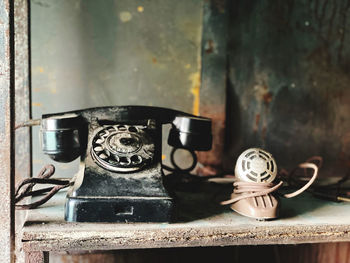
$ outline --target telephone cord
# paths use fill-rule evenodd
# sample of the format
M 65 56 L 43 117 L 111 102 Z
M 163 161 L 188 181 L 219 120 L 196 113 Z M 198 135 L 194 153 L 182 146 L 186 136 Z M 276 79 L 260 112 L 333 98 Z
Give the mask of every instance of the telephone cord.
M 55 195 L 59 191 L 71 185 L 70 180 L 58 179 L 53 179 L 49 178 L 55 173 L 55 167 L 51 164 L 50 164 L 43 167 L 39 172 L 37 177 L 28 178 L 21 181 L 17 186 L 15 190 L 15 208 L 21 210 L 37 208 L 39 206 L 45 203 Z M 44 194 L 44 196 L 38 200 L 32 203 L 26 204 L 17 204 L 26 197 L 32 196 L 32 197 L 41 195 Z M 37 184 L 50 184 L 54 186 L 41 189 L 37 190 L 33 190 L 33 187 Z
M 234 188 L 233 193 L 238 195 L 231 199 L 221 202 L 222 205 L 226 205 L 234 203 L 238 201 L 246 198 L 250 198 L 262 196 L 270 194 L 276 191 L 283 186 L 283 180 L 276 184 L 272 183 L 256 182 L 251 182 L 235 181 L 233 184 Z M 296 170 L 300 168 L 304 169 L 304 175 L 307 175 L 307 169 L 312 169 L 313 171 L 312 177 L 308 179 L 307 183 L 297 190 L 291 193 L 281 195 L 286 198 L 291 198 L 295 197 L 299 195 L 305 191 L 313 184 L 316 179 L 318 175 L 319 169 L 322 164 L 322 159 L 317 156 L 309 159 L 305 163 L 299 164 L 297 168 L 290 173 L 283 171 L 283 174 L 287 174 L 289 178 L 293 175 Z M 311 161 L 319 160 L 320 161 L 317 165 Z M 214 179 L 210 181 L 215 181 Z

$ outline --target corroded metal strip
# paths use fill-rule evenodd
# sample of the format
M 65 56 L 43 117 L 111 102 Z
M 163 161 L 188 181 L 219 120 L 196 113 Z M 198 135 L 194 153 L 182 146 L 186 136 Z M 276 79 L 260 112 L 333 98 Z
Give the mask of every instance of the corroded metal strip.
M 21 123 L 31 118 L 30 117 L 30 81 L 29 58 L 29 5 L 28 0 L 15 0 L 14 5 L 14 10 L 15 14 L 14 18 L 15 28 L 15 123 Z M 15 171 L 15 179 L 16 183 L 20 180 L 24 178 L 30 177 L 31 169 L 31 161 L 30 128 L 21 128 L 16 131 L 15 136 L 15 152 L 16 156 Z M 26 213 L 20 212 L 15 216 L 16 244 L 16 258 L 17 262 L 24 262 L 24 254 L 20 252 L 21 242 L 18 238 L 21 232 L 25 214 Z
M 13 244 L 14 217 L 12 200 L 11 196 L 13 187 L 13 166 L 14 162 L 13 147 L 13 109 L 14 91 L 13 46 L 13 2 L 8 0 L 0 1 L 0 89 L 0 174 L 0 233 L 0 254 L 1 262 L 13 262 Z
M 29 53 L 29 4 L 28 0 L 14 0 L 15 46 L 15 124 L 21 123 L 30 119 L 31 108 L 30 107 L 30 86 Z M 22 128 L 15 131 L 15 156 L 16 160 L 15 165 L 15 183 L 19 182 L 21 179 L 30 177 L 31 169 L 31 159 L 30 128 Z M 16 244 L 16 262 L 24 262 L 24 255 L 20 249 L 22 245 L 19 238 L 24 220 L 25 212 L 16 212 L 15 218 Z
M 203 21 L 202 48 L 202 68 L 200 94 L 200 115 L 212 118 L 213 126 L 213 146 L 211 152 L 201 152 L 199 155 L 199 161 L 206 166 L 218 168 L 221 168 L 222 164 L 224 146 L 226 111 L 226 68 L 227 64 L 226 43 L 226 36 L 228 17 L 228 13 L 226 9 L 227 4 L 225 0 L 211 0 L 213 1 L 204 2 Z
M 14 21 L 15 19 L 15 122 L 16 124 L 24 122 L 30 119 L 31 108 L 30 105 L 30 87 L 29 54 L 29 25 L 28 0 L 15 0 L 14 10 L 15 14 Z M 30 146 L 30 128 L 27 127 L 16 130 L 16 179 L 18 180 L 29 177 L 31 169 Z

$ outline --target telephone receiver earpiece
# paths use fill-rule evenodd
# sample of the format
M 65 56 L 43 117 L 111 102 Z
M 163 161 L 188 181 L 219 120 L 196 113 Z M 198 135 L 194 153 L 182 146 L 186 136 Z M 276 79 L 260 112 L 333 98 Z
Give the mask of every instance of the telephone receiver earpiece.
M 74 160 L 80 156 L 82 152 L 83 148 L 83 138 L 82 140 L 83 133 L 81 128 L 84 124 L 83 120 L 79 114 L 69 113 L 71 114 L 66 114 L 54 116 L 49 118 L 43 118 L 41 122 L 41 133 L 40 131 L 41 139 L 42 149 L 45 154 L 49 155 L 51 159 L 60 162 L 70 162 Z
M 172 123 L 172 127 L 169 134 L 168 140 L 168 144 L 176 148 L 182 148 L 201 151 L 207 151 L 211 149 L 212 142 L 211 125 L 211 120 L 203 118 L 191 116 L 177 116 Z

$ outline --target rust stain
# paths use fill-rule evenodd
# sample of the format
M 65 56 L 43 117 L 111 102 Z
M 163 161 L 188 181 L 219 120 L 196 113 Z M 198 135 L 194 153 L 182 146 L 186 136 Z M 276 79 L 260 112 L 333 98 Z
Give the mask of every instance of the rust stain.
M 200 109 L 200 74 L 201 73 L 197 72 L 190 75 L 189 79 L 192 83 L 191 86 L 191 93 L 193 96 L 193 106 L 192 113 L 195 115 L 199 115 Z
M 273 93 L 268 91 L 269 92 L 264 93 L 263 96 L 263 100 L 265 104 L 266 105 L 270 104 L 271 100 L 272 102 L 273 97 Z
M 255 120 L 254 132 L 257 132 L 258 129 L 261 116 L 259 113 L 257 115 L 256 113 Z
M 42 107 L 42 103 L 37 102 L 33 102 L 32 105 L 32 106 L 37 107 Z
M 273 94 L 269 89 L 269 87 L 265 84 L 267 81 L 267 76 L 261 74 L 258 79 L 258 83 L 261 83 L 254 86 L 255 97 L 258 104 L 257 111 L 258 111 L 255 116 L 255 119 L 253 127 L 253 132 L 258 132 L 260 124 L 262 126 L 261 129 L 261 137 L 262 141 L 264 141 L 266 137 L 267 131 L 267 123 L 269 111 L 269 106 L 273 99 Z
M 219 105 L 211 105 L 206 107 L 202 106 L 201 109 L 201 115 L 212 119 L 212 133 L 213 137 L 212 148 L 209 152 L 197 152 L 199 162 L 204 166 L 201 170 L 204 174 L 201 175 L 212 175 L 213 172 L 219 173 L 222 169 L 223 157 L 224 149 L 225 127 L 225 123 L 226 117 L 225 112 L 216 112 L 215 114 L 215 109 L 217 109 Z
M 153 56 L 152 61 L 155 65 L 157 63 L 157 59 L 154 57 Z
M 205 48 L 205 52 L 208 54 L 210 54 L 214 52 L 214 41 L 210 39 L 209 39 L 206 44 Z

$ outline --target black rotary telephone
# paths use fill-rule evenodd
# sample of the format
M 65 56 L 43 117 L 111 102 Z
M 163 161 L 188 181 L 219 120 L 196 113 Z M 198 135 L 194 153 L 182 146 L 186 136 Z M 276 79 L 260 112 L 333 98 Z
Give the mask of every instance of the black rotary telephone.
M 161 159 L 162 125 L 168 123 L 172 124 L 168 139 L 168 144 L 176 148 L 183 148 L 192 151 L 206 151 L 211 149 L 212 140 L 211 129 L 211 119 L 199 117 L 182 112 L 164 108 L 140 106 L 114 106 L 43 115 L 41 122 L 42 150 L 54 160 L 60 162 L 71 162 L 81 155 L 81 165 L 74 182 L 68 192 L 65 207 L 65 220 L 76 222 L 160 222 L 169 221 L 173 205 L 173 199 L 164 186 Z

